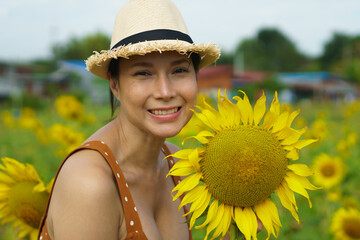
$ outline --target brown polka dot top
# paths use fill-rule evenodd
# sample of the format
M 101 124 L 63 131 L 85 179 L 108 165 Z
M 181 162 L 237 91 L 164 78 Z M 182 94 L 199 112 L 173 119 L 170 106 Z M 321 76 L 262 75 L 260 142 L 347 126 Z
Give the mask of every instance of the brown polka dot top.
M 61 168 L 67 159 L 74 153 L 81 150 L 86 149 L 90 149 L 98 151 L 104 158 L 107 162 L 111 168 L 116 180 L 123 206 L 126 224 L 127 233 L 126 240 L 147 240 L 147 238 L 143 231 L 138 213 L 129 189 L 123 174 L 118 164 L 109 147 L 102 141 L 90 141 L 85 143 L 78 148 L 71 152 L 65 159 L 60 166 L 55 177 L 55 182 Z M 39 231 L 38 240 L 51 240 L 48 234 L 47 229 L 47 221 L 46 221 L 51 195 L 50 195 L 47 206 L 43 217 L 40 224 Z M 163 150 L 165 155 L 169 155 L 170 151 L 164 143 Z M 171 168 L 175 163 L 172 157 L 168 158 L 169 167 Z M 173 181 L 176 186 L 180 181 L 180 177 L 173 176 Z M 189 239 L 191 240 L 191 231 L 189 231 Z M 183 209 L 187 212 L 186 208 Z

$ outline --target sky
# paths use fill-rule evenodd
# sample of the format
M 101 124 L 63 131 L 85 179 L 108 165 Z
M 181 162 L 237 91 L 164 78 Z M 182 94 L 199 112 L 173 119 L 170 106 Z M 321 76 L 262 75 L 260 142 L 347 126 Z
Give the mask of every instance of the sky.
M 360 35 L 360 0 L 251 0 L 172 0 L 181 12 L 186 23 L 190 34 L 195 43 L 206 42 L 212 42 L 217 44 L 226 52 L 233 51 L 243 39 L 255 37 L 259 29 L 266 27 L 276 28 L 292 40 L 300 51 L 310 56 L 317 56 L 321 54 L 325 43 L 330 40 L 334 32 L 338 32 L 350 35 Z M 38 59 L 45 59 L 51 57 L 51 46 L 57 43 L 65 43 L 70 37 L 80 37 L 100 31 L 111 36 L 115 16 L 119 8 L 125 4 L 128 0 L 0 0 L 0 61 L 24 61 Z

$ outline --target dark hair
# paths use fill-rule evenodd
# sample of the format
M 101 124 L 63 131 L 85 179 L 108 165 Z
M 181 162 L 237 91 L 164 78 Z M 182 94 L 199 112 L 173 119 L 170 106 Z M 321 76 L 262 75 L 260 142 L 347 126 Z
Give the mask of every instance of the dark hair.
M 110 74 L 111 79 L 118 79 L 119 77 L 119 63 L 121 58 L 117 58 L 119 59 L 112 59 L 110 62 L 108 71 Z M 110 87 L 110 98 L 111 114 L 111 118 L 113 118 L 117 107 L 118 106 L 120 105 L 119 101 L 115 98 Z M 200 60 L 200 56 L 196 53 L 191 53 L 190 56 L 191 59 L 196 73 L 198 72 L 199 68 Z

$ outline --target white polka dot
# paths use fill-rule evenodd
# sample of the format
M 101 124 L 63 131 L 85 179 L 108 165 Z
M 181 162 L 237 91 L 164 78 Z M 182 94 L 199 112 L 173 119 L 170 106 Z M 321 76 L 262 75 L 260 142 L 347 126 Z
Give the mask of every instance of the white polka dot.
M 173 160 L 170 160 L 170 163 L 173 164 L 174 163 Z
M 130 225 L 133 226 L 134 225 L 134 221 L 130 221 Z
M 120 178 L 120 174 L 118 173 L 117 172 L 117 177 Z
M 126 187 L 128 187 L 128 184 L 126 182 Z
M 118 161 L 116 161 L 116 164 L 119 165 Z
M 135 207 L 134 208 L 134 209 L 137 213 L 137 208 Z
M 106 155 L 108 156 L 108 153 L 106 151 L 105 154 Z
M 178 183 L 182 182 L 180 181 L 182 180 L 178 180 Z
M 43 236 L 40 236 L 40 240 L 42 240 Z
M 138 230 L 134 231 L 137 233 L 138 233 Z
M 46 231 L 45 234 L 46 235 L 47 235 Z
M 106 144 L 102 141 L 101 142 L 102 144 Z
M 127 203 L 128 199 L 125 195 L 125 198 L 124 198 Z

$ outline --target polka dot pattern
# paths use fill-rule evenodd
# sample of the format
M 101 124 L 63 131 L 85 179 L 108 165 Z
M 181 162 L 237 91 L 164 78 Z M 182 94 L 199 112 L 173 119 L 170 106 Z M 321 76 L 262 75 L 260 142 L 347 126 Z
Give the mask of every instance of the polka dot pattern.
M 55 179 L 56 179 L 62 166 L 65 163 L 66 159 L 74 153 L 82 149 L 91 149 L 96 150 L 101 153 L 104 158 L 110 166 L 116 179 L 117 184 L 121 198 L 125 200 L 122 203 L 123 205 L 127 231 L 128 233 L 125 240 L 146 240 L 147 238 L 142 229 L 140 219 L 138 215 L 138 210 L 135 205 L 132 198 L 128 185 L 125 179 L 121 170 L 118 162 L 113 155 L 109 147 L 102 141 L 91 141 L 84 144 L 80 147 L 69 154 L 65 159 L 61 165 L 56 175 Z M 38 240 L 51 240 L 48 235 L 47 228 L 47 223 L 46 218 L 48 210 L 48 205 L 40 225 Z M 169 157 L 168 160 L 169 168 L 171 168 L 175 163 L 172 157 Z M 169 155 L 170 152 L 165 144 L 163 148 L 164 155 Z M 181 181 L 180 177 L 173 177 L 174 184 L 177 185 Z M 190 233 L 190 240 L 191 238 L 191 231 Z

